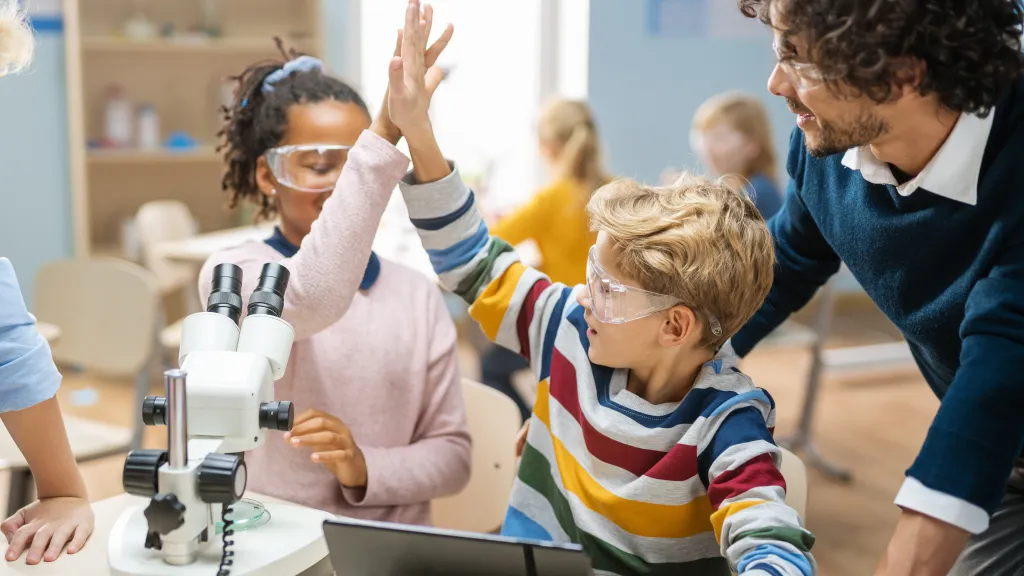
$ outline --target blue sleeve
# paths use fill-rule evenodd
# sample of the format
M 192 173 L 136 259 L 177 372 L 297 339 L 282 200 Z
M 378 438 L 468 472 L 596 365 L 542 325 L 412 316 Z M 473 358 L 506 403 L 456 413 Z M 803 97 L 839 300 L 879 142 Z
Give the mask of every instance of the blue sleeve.
M 61 376 L 53 362 L 49 344 L 35 329 L 35 318 L 27 311 L 13 267 L 8 259 L 0 257 L 0 412 L 14 411 L 31 407 L 53 397 L 59 388 Z
M 944 397 L 921 450 L 907 474 L 927 487 L 976 505 L 991 515 L 999 505 L 1015 461 L 1024 448 L 1024 384 L 1018 371 L 1024 364 L 1024 238 L 1018 237 L 998 258 L 987 276 L 976 283 L 967 298 L 964 319 L 960 328 L 961 347 L 960 366 Z
M 802 131 L 795 127 L 791 139 L 787 168 L 790 178 L 782 208 L 768 222 L 774 241 L 776 260 L 772 287 L 765 301 L 757 312 L 730 341 L 737 355 L 744 356 L 763 338 L 773 331 L 792 313 L 802 308 L 839 268 L 840 259 L 822 235 L 801 196 L 807 152 L 804 147 Z M 825 194 L 833 191 L 816 191 Z

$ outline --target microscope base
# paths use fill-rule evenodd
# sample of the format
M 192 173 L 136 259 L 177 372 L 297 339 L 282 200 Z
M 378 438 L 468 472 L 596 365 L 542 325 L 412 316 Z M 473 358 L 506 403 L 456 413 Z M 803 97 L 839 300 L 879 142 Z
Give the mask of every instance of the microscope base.
M 251 530 L 236 531 L 232 537 L 234 544 L 230 548 L 234 553 L 230 576 L 290 576 L 314 573 L 323 568 L 328 552 L 323 536 L 322 523 L 332 514 L 299 506 L 279 503 L 266 503 L 271 519 L 268 524 Z M 196 562 L 186 566 L 173 566 L 164 562 L 159 551 L 144 548 L 144 542 L 148 527 L 143 513 L 146 504 L 126 510 L 117 520 L 111 532 L 107 546 L 111 576 L 209 576 L 217 573 L 222 553 L 222 540 L 219 536 L 200 552 Z

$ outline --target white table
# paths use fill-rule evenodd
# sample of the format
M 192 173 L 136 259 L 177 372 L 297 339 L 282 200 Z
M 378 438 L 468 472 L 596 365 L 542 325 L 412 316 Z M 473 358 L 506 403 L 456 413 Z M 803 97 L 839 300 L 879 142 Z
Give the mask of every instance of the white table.
M 52 344 L 60 338 L 62 331 L 60 327 L 52 324 L 37 321 L 36 326 L 37 331 L 46 339 L 48 343 Z
M 82 551 L 73 555 L 63 554 L 57 561 L 48 563 L 42 562 L 33 566 L 26 565 L 24 554 L 18 561 L 0 563 L 0 576 L 109 576 L 108 557 L 108 541 L 112 528 L 122 513 L 131 508 L 146 503 L 145 499 L 125 494 L 97 502 L 92 505 L 95 517 L 95 528 L 92 536 Z M 246 498 L 252 498 L 262 502 L 284 504 L 282 501 L 255 494 L 246 494 Z M 6 551 L 6 541 L 0 537 L 4 554 Z M 245 532 L 239 532 L 235 534 L 236 545 L 240 535 Z M 324 548 L 326 556 L 326 543 L 323 543 Z
M 65 416 L 64 421 L 72 452 L 78 461 L 95 459 L 128 451 L 132 436 L 132 430 L 88 420 Z M 25 458 L 4 426 L 0 421 L 0 468 L 11 472 L 7 492 L 7 516 L 33 500 L 31 475 Z

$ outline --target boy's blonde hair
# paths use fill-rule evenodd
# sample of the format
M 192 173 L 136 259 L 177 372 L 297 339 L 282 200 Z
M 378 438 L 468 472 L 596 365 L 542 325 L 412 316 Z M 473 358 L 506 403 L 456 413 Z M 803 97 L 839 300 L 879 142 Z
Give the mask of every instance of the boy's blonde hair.
M 607 232 L 617 249 L 619 268 L 646 290 L 677 297 L 695 313 L 704 329 L 701 344 L 716 350 L 739 330 L 761 306 L 772 284 L 774 261 L 773 240 L 764 220 L 753 203 L 743 192 L 718 181 L 685 173 L 671 186 L 651 187 L 630 180 L 615 181 L 596 191 L 587 208 L 593 230 Z M 708 314 L 718 319 L 722 329 L 721 335 L 713 335 L 708 325 Z
M 30 28 L 25 18 L 24 13 L 19 7 L 16 0 L 0 0 L 0 77 L 20 71 L 30 64 L 34 47 L 34 39 Z
M 692 129 L 701 132 L 721 126 L 727 127 L 740 133 L 758 146 L 759 152 L 740 175 L 747 179 L 759 174 L 764 174 L 772 179 L 776 179 L 776 156 L 772 139 L 772 130 L 766 108 L 758 98 L 739 92 L 728 92 L 708 98 L 698 109 L 692 123 Z

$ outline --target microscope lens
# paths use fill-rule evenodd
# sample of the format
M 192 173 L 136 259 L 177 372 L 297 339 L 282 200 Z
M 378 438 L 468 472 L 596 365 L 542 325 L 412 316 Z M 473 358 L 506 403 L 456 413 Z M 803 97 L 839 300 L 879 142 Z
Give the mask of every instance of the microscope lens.
M 284 296 L 290 273 L 283 265 L 275 263 L 266 263 L 263 268 L 256 288 L 249 300 L 248 309 L 248 314 L 265 314 L 280 317 L 284 303 Z
M 241 268 L 233 264 L 223 263 L 216 266 L 213 271 L 212 288 L 208 300 L 207 311 L 225 315 L 237 324 L 241 316 L 242 302 L 241 294 L 242 272 Z

